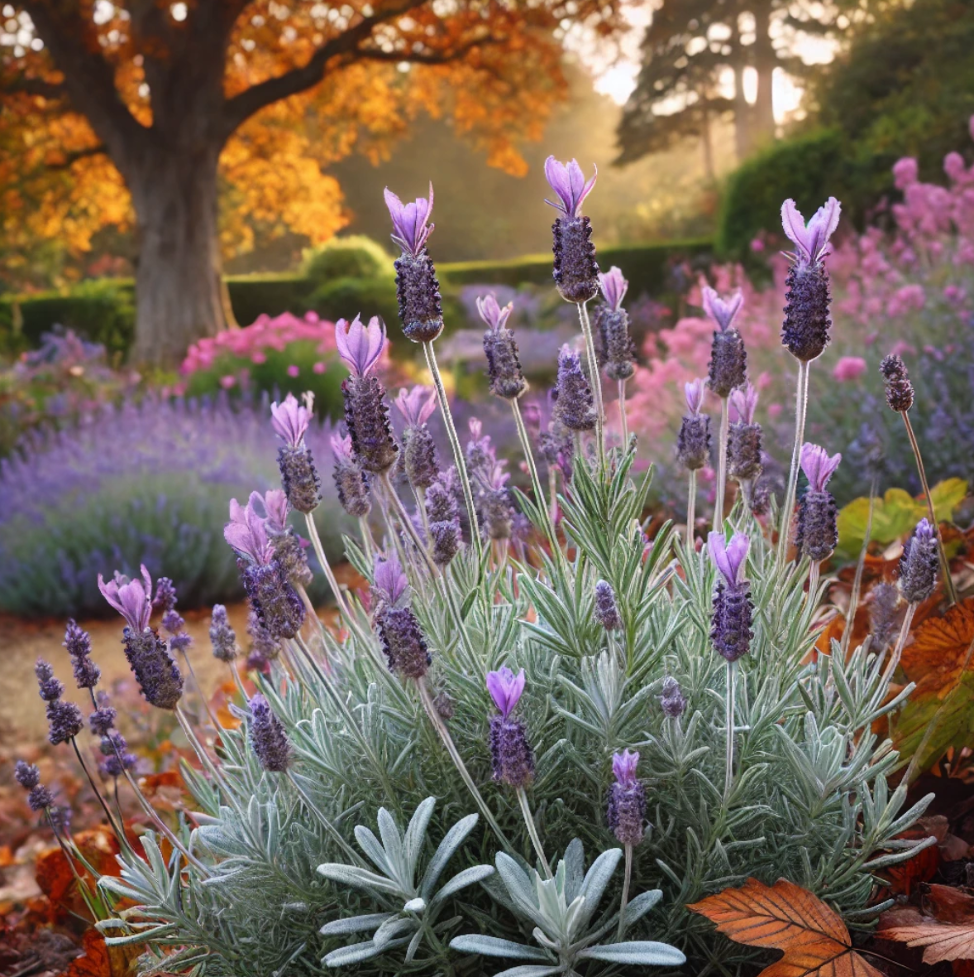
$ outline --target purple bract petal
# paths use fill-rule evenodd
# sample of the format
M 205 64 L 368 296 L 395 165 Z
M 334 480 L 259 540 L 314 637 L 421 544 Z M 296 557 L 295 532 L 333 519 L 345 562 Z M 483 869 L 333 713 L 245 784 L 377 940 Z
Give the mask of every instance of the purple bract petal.
M 98 587 L 108 603 L 121 614 L 131 628 L 138 633 L 144 632 L 150 621 L 152 605 L 151 598 L 152 586 L 151 579 L 146 567 L 141 565 L 142 580 L 132 580 L 116 572 L 113 579 L 106 584 L 101 574 L 98 575 Z
M 408 390 L 404 389 L 400 391 L 394 402 L 405 420 L 408 427 L 417 428 L 425 424 L 436 408 L 436 392 L 434 388 L 421 385 L 417 385 Z
M 274 548 L 269 542 L 265 522 L 255 510 L 250 500 L 245 508 L 240 505 L 235 498 L 230 501 L 230 522 L 224 527 L 224 539 L 240 555 L 259 565 L 265 565 L 269 563 L 274 553 Z
M 395 604 L 405 593 L 408 587 L 408 580 L 396 555 L 392 554 L 388 558 L 377 556 L 375 562 L 373 588 L 376 594 L 389 604 Z
M 546 179 L 557 197 L 557 201 L 545 200 L 548 204 L 559 210 L 568 217 L 579 217 L 582 203 L 594 186 L 597 176 L 597 169 L 588 182 L 585 181 L 581 168 L 574 158 L 566 165 L 549 155 L 544 166 Z
M 715 323 L 721 332 L 727 332 L 731 327 L 743 304 L 743 296 L 739 288 L 730 298 L 722 298 L 712 287 L 704 286 L 702 290 L 702 297 L 703 307 L 706 313 Z
M 630 789 L 636 785 L 636 770 L 640 757 L 640 753 L 626 749 L 621 753 L 613 753 L 612 762 L 613 775 L 622 788 Z
M 830 457 L 824 448 L 810 443 L 806 443 L 802 446 L 800 460 L 802 469 L 808 479 L 811 489 L 815 491 L 823 491 L 841 461 L 841 452 Z
M 414 202 L 403 204 L 399 197 L 387 188 L 384 192 L 384 198 L 392 219 L 394 231 L 392 238 L 403 250 L 415 256 L 421 252 L 435 226 L 428 223 L 432 212 L 434 197 L 432 184 L 430 183 L 428 199 L 418 198 Z
M 336 462 L 347 461 L 351 461 L 354 455 L 351 436 L 347 434 L 345 436 L 336 433 L 331 436 L 330 441 L 331 449 Z
M 476 303 L 477 310 L 485 324 L 493 330 L 497 331 L 505 327 L 508 319 L 513 311 L 513 302 L 509 302 L 506 306 L 501 307 L 493 293 L 477 298 Z
M 335 328 L 335 337 L 339 355 L 354 375 L 364 377 L 371 371 L 381 356 L 386 338 L 384 323 L 377 317 L 371 317 L 368 326 L 364 326 L 359 315 L 350 323 L 344 319 L 339 319 Z
M 806 224 L 793 199 L 787 199 L 783 204 L 781 210 L 782 226 L 787 236 L 796 246 L 799 258 L 807 262 L 817 262 L 829 253 L 829 239 L 837 227 L 841 211 L 841 205 L 836 198 L 830 197 L 824 206 L 820 208 Z
M 742 571 L 748 552 L 750 544 L 748 536 L 743 533 L 735 533 L 728 544 L 724 533 L 711 532 L 708 537 L 708 546 L 712 559 L 730 587 L 742 582 Z
M 298 446 L 302 443 L 312 417 L 311 411 L 299 402 L 290 392 L 282 403 L 273 402 L 271 406 L 272 424 L 276 434 L 286 443 L 294 447 Z
M 618 267 L 612 266 L 608 273 L 600 273 L 599 278 L 600 289 L 606 302 L 614 312 L 620 309 L 629 284 Z
M 511 669 L 505 666 L 496 671 L 487 672 L 486 681 L 487 689 L 497 708 L 506 719 L 516 706 L 523 692 L 526 680 L 523 667 L 516 677 Z
M 758 398 L 758 392 L 749 381 L 744 388 L 739 388 L 733 391 L 730 396 L 730 420 L 747 424 L 753 424 Z
M 268 524 L 275 532 L 282 532 L 287 525 L 288 507 L 288 501 L 286 493 L 280 489 L 267 490 L 262 500 L 266 514 Z
M 692 414 L 699 413 L 703 403 L 706 386 L 706 380 L 702 378 L 698 378 L 690 382 L 685 383 L 685 392 L 687 407 Z

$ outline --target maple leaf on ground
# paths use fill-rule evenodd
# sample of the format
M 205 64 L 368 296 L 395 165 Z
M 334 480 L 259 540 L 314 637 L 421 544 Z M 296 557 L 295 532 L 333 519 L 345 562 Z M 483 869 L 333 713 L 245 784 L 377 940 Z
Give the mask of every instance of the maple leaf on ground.
M 743 887 L 723 891 L 688 906 L 690 910 L 704 916 L 717 924 L 718 931 L 736 942 L 749 946 L 783 950 L 784 956 L 763 970 L 758 977 L 882 977 L 881 973 L 853 949 L 848 929 L 840 916 L 814 895 L 796 884 L 780 878 L 772 887 L 750 877 Z
M 953 887 L 940 885 L 931 885 L 927 888 L 923 916 L 912 909 L 896 910 L 883 914 L 877 936 L 885 940 L 904 943 L 910 947 L 924 947 L 923 963 L 931 965 L 944 961 L 974 960 L 974 897 Z

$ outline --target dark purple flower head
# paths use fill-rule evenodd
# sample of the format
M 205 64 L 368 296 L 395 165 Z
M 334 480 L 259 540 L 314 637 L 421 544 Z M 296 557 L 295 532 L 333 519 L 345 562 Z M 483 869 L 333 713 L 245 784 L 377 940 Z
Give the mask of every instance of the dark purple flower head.
M 64 686 L 54 675 L 52 666 L 46 661 L 39 658 L 36 662 L 34 671 L 37 679 L 40 698 L 48 703 L 58 700 L 64 692 Z
M 147 701 L 152 705 L 162 709 L 173 709 L 181 698 L 183 690 L 183 680 L 179 669 L 172 657 L 166 642 L 161 639 L 156 632 L 148 628 L 138 632 L 127 626 L 123 631 L 123 645 L 126 658 Z
M 743 295 L 740 289 L 728 298 L 722 298 L 712 287 L 704 286 L 702 290 L 702 299 L 704 311 L 717 327 L 719 332 L 726 333 L 733 327 L 733 322 L 743 306 Z
M 488 295 L 476 298 L 476 307 L 481 318 L 491 331 L 496 332 L 506 328 L 507 322 L 513 311 L 513 302 L 509 302 L 506 306 L 501 307 L 493 293 L 489 293 Z
M 800 499 L 796 535 L 796 546 L 800 554 L 813 562 L 820 562 L 830 557 L 838 542 L 838 530 L 837 526 L 838 510 L 833 496 L 825 489 L 817 490 L 809 486 Z
M 891 410 L 900 413 L 909 411 L 913 407 L 914 397 L 914 390 L 905 364 L 900 356 L 894 354 L 886 357 L 881 361 L 880 372 L 884 379 L 886 399 Z
M 51 744 L 56 745 L 69 741 L 78 735 L 83 729 L 85 724 L 83 716 L 78 706 L 74 703 L 59 699 L 48 702 L 46 711 L 49 727 L 48 737 Z
M 142 580 L 127 578 L 116 571 L 113 579 L 106 584 L 101 574 L 97 575 L 99 589 L 109 604 L 123 616 L 130 628 L 139 633 L 148 627 L 152 609 L 152 581 L 147 569 L 143 564 L 141 570 Z
M 506 720 L 517 705 L 524 691 L 526 679 L 523 667 L 515 677 L 511 669 L 505 666 L 496 671 L 487 672 L 486 685 L 489 693 L 502 717 Z
M 677 456 L 683 466 L 690 471 L 695 471 L 704 467 L 709 462 L 711 446 L 710 416 L 701 414 L 690 414 L 683 417 L 677 440 Z
M 736 532 L 728 543 L 725 534 L 721 533 L 711 532 L 708 537 L 708 547 L 712 560 L 725 580 L 728 586 L 735 587 L 743 582 L 743 572 L 750 544 L 747 534 Z
M 69 620 L 66 627 L 64 645 L 71 657 L 76 683 L 79 689 L 92 689 L 98 684 L 101 674 L 100 669 L 91 659 L 91 643 L 89 634 L 85 631 L 73 620 Z
M 215 604 L 212 609 L 211 622 L 209 632 L 214 657 L 225 662 L 231 662 L 236 658 L 238 653 L 235 633 L 229 623 L 227 612 L 225 606 L 220 604 Z
M 489 746 L 491 754 L 494 780 L 516 788 L 524 788 L 534 781 L 535 769 L 535 758 L 522 721 L 518 719 L 506 718 L 502 715 L 493 715 L 490 720 L 489 739 Z
M 662 682 L 662 693 L 659 699 L 663 712 L 668 718 L 675 719 L 680 717 L 686 709 L 687 701 L 677 680 L 668 675 Z
M 112 729 L 101 737 L 99 749 L 104 759 L 99 762 L 99 771 L 103 777 L 117 778 L 123 775 L 125 771 L 134 769 L 137 765 L 137 757 L 128 751 L 127 743 L 124 737 L 119 731 Z
M 599 273 L 599 285 L 604 299 L 609 309 L 614 312 L 620 311 L 629 284 L 618 267 L 612 266 L 608 273 Z
M 395 674 L 405 678 L 420 679 L 427 673 L 432 660 L 423 633 L 413 612 L 408 606 L 396 606 L 392 604 L 383 604 L 376 617 L 376 630 L 390 669 Z
M 842 457 L 840 452 L 830 457 L 823 447 L 806 442 L 802 447 L 800 455 L 801 467 L 808 480 L 810 490 L 818 492 L 822 492 L 837 469 Z
M 408 390 L 402 389 L 393 402 L 404 419 L 408 428 L 420 428 L 429 420 L 436 408 L 436 392 L 434 388 L 422 385 L 417 385 Z
M 933 592 L 936 585 L 939 563 L 938 541 L 936 528 L 925 518 L 918 523 L 912 536 L 907 540 L 899 565 L 899 575 L 900 589 L 904 598 L 908 603 L 917 604 L 927 599 Z
M 624 626 L 619 610 L 615 593 L 608 581 L 600 580 L 595 585 L 595 602 L 594 615 L 596 619 L 607 631 L 618 630 Z
M 345 421 L 352 444 L 355 459 L 364 471 L 380 475 L 388 471 L 398 461 L 400 449 L 394 437 L 389 418 L 389 409 L 385 399 L 385 389 L 375 375 L 358 376 L 353 373 L 342 382 Z
M 561 349 L 558 359 L 557 392 L 555 403 L 555 412 L 560 421 L 571 431 L 587 431 L 595 428 L 596 416 L 592 390 L 581 364 L 579 353 L 566 343 Z
M 373 370 L 381 357 L 386 341 L 385 326 L 380 318 L 373 316 L 366 327 L 362 322 L 359 315 L 350 323 L 344 319 L 339 319 L 335 328 L 336 345 L 341 358 L 355 377 L 365 377 Z
M 392 553 L 388 557 L 378 556 L 375 561 L 373 590 L 380 600 L 389 605 L 397 605 L 408 593 L 408 579 L 396 555 Z
M 645 813 L 646 807 L 645 788 L 636 778 L 636 769 L 640 755 L 627 749 L 621 754 L 613 754 L 612 764 L 615 781 L 610 787 L 607 804 L 607 822 L 619 842 L 628 846 L 635 846 L 641 842 L 645 833 L 646 823 Z
M 620 786 L 627 789 L 634 787 L 637 783 L 636 772 L 640 757 L 639 753 L 626 749 L 621 753 L 615 753 L 612 757 L 612 765 L 613 775 Z
M 758 392 L 749 381 L 744 387 L 739 388 L 731 393 L 729 401 L 730 415 L 730 421 L 749 425 L 753 424 L 758 400 Z
M 28 804 L 31 810 L 35 812 L 50 809 L 54 802 L 50 790 L 42 784 L 38 784 L 30 790 L 28 797 Z
M 428 199 L 418 198 L 413 202 L 403 204 L 399 197 L 387 188 L 384 191 L 384 198 L 392 220 L 394 230 L 392 238 L 406 254 L 417 256 L 423 250 L 434 227 L 429 221 L 433 209 L 434 195 L 432 184 L 430 182 Z
M 303 601 L 294 588 L 283 565 L 276 558 L 265 564 L 248 564 L 242 560 L 238 560 L 243 585 L 254 611 L 265 628 L 277 639 L 288 639 L 297 636 L 304 622 L 306 611 Z
M 706 381 L 702 378 L 698 378 L 684 384 L 687 407 L 691 414 L 699 414 L 703 404 L 706 387 Z
M 114 727 L 117 716 L 117 711 L 112 707 L 107 705 L 103 705 L 91 713 L 88 720 L 90 729 L 93 735 L 101 737 L 107 736 Z
M 258 513 L 250 499 L 245 507 L 241 506 L 236 499 L 232 499 L 229 506 L 230 522 L 224 527 L 224 536 L 227 543 L 237 552 L 239 556 L 256 565 L 267 565 L 274 557 L 274 548 L 269 540 L 265 521 Z
M 331 437 L 331 446 L 335 462 L 333 476 L 340 503 L 347 513 L 356 518 L 367 516 L 371 510 L 370 488 L 368 478 L 354 454 L 351 436 L 336 434 Z
M 546 178 L 557 199 L 545 201 L 569 218 L 581 217 L 581 205 L 594 186 L 597 178 L 597 168 L 588 182 L 575 158 L 565 165 L 550 155 L 545 162 L 544 168 Z
M 432 559 L 437 566 L 445 566 L 450 562 L 459 550 L 462 542 L 462 534 L 457 497 L 458 479 L 455 468 L 451 467 L 448 471 L 440 473 L 431 485 L 426 489 L 425 500 L 430 535 L 433 545 Z
M 39 768 L 35 765 L 29 764 L 22 760 L 17 760 L 15 766 L 15 778 L 20 786 L 25 790 L 29 791 L 36 787 L 40 781 L 40 773 Z
M 311 411 L 297 400 L 290 392 L 282 403 L 273 402 L 271 406 L 272 425 L 276 434 L 287 445 L 291 447 L 301 447 L 312 417 Z
M 274 713 L 265 697 L 258 692 L 249 701 L 251 716 L 249 733 L 252 747 L 263 769 L 272 772 L 282 772 L 287 769 L 291 758 L 291 747 L 282 723 Z
M 841 205 L 836 198 L 830 197 L 824 206 L 820 208 L 807 223 L 791 198 L 787 199 L 783 204 L 781 210 L 782 225 L 786 235 L 796 246 L 795 256 L 800 264 L 817 264 L 830 253 L 830 239 L 839 223 Z
M 174 584 L 170 578 L 166 577 L 161 577 L 156 580 L 155 595 L 152 604 L 154 610 L 158 610 L 169 611 L 175 609 L 177 602 L 177 595 Z
M 251 639 L 251 646 L 247 661 L 248 670 L 255 669 L 266 673 L 269 661 L 279 657 L 281 650 L 281 639 L 271 633 L 252 604 L 248 616 L 247 632 Z

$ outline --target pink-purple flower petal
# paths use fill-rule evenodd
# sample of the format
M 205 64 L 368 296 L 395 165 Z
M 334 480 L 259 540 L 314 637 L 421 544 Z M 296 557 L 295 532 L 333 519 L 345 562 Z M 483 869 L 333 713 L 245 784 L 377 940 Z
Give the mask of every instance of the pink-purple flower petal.
M 526 681 L 524 668 L 515 676 L 511 669 L 505 666 L 496 671 L 487 672 L 486 685 L 490 696 L 505 720 L 516 706 L 524 690 Z
M 840 452 L 830 457 L 825 449 L 815 444 L 806 443 L 802 446 L 800 460 L 802 469 L 807 477 L 811 489 L 815 491 L 824 491 L 827 484 L 837 469 L 842 457 Z
M 372 317 L 366 327 L 362 322 L 359 315 L 350 323 L 344 319 L 339 319 L 335 328 L 335 340 L 340 357 L 354 375 L 364 377 L 372 370 L 382 355 L 386 337 L 384 323 L 377 317 Z
M 599 273 L 599 282 L 601 291 L 605 301 L 612 311 L 618 311 L 621 307 L 629 284 L 619 267 L 612 266 L 608 273 Z
M 546 160 L 544 168 L 547 181 L 558 199 L 554 201 L 546 199 L 546 203 L 556 208 L 568 217 L 572 218 L 580 216 L 581 205 L 593 188 L 597 177 L 597 169 L 586 183 L 582 169 L 574 158 L 567 165 L 550 156 Z
M 742 581 L 742 572 L 747 556 L 750 544 L 749 538 L 745 533 L 736 532 L 728 543 L 724 533 L 711 532 L 708 536 L 708 547 L 712 560 L 729 585 L 734 586 Z

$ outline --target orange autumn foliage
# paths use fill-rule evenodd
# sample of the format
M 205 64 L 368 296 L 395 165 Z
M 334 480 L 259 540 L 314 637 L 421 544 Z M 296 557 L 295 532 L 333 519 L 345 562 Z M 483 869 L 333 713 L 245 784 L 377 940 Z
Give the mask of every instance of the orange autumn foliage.
M 751 877 L 741 888 L 727 889 L 687 907 L 692 911 L 701 914 L 717 924 L 718 931 L 740 944 L 784 951 L 783 957 L 763 970 L 759 977 L 881 977 L 881 973 L 853 949 L 848 929 L 838 914 L 806 889 L 782 879 L 770 887 Z

